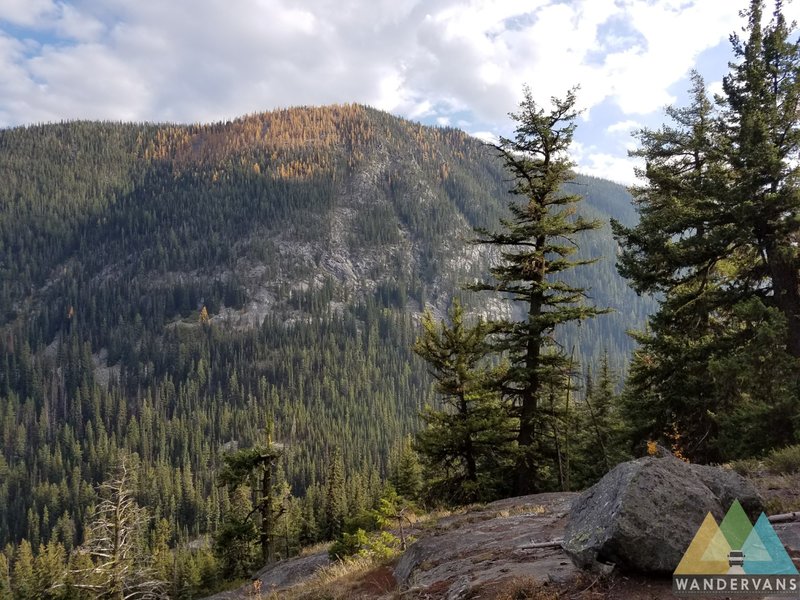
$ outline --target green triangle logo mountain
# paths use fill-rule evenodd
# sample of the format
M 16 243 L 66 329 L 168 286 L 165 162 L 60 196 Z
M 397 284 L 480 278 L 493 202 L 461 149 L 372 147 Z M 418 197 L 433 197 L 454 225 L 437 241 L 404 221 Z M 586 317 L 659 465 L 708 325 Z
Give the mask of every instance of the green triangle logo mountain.
M 753 526 L 746 514 L 739 501 L 735 500 L 728 511 L 720 525 L 720 529 L 729 543 L 732 550 L 740 550 L 744 544 L 753 529 Z

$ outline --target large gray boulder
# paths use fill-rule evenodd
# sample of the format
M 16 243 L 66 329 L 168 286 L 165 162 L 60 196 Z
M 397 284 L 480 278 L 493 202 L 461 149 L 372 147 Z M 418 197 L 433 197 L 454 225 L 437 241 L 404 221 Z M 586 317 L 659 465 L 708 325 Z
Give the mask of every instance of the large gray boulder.
M 719 522 L 735 499 L 739 501 L 752 520 L 763 510 L 763 503 L 753 485 L 735 472 L 719 468 L 689 464 L 669 456 L 665 457 L 647 457 L 620 464 L 578 498 L 572 508 L 565 532 L 563 547 L 580 567 L 604 570 L 609 563 L 621 569 L 652 573 L 673 573 L 707 513 L 711 512 Z

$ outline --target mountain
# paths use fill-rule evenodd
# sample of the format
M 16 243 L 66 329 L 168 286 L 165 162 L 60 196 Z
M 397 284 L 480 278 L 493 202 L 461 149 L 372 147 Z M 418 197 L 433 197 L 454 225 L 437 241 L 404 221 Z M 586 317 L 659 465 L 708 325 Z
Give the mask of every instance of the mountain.
M 319 486 L 331 448 L 342 446 L 353 492 L 376 485 L 393 444 L 415 426 L 417 409 L 433 399 L 424 366 L 410 352 L 425 305 L 442 314 L 455 294 L 480 313 L 516 310 L 497 299 L 461 292 L 459 287 L 485 271 L 493 258 L 469 243 L 473 226 L 495 227 L 507 211 L 509 180 L 489 148 L 456 129 L 426 127 L 360 105 L 300 108 L 248 116 L 231 122 L 192 126 L 77 122 L 0 130 L 0 473 L 0 545 L 23 538 L 42 542 L 56 535 L 78 541 L 94 489 L 122 453 L 134 455 L 138 500 L 170 521 L 176 538 L 187 538 L 213 529 L 230 498 L 213 483 L 222 450 L 255 442 L 271 420 L 287 449 L 281 474 L 297 493 Z M 603 258 L 574 272 L 574 280 L 591 287 L 594 301 L 617 311 L 562 333 L 561 341 L 586 368 L 608 351 L 613 367 L 623 370 L 632 345 L 624 330 L 641 325 L 653 304 L 636 296 L 616 273 L 609 217 L 631 224 L 636 218 L 629 196 L 622 186 L 580 175 L 570 185 L 585 195 L 584 214 L 604 221 L 603 228 L 580 239 L 581 255 Z

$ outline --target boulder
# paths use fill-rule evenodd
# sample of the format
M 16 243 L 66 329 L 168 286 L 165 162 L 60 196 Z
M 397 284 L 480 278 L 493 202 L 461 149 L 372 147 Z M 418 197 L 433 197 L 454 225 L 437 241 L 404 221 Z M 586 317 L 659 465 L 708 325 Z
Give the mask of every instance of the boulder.
M 739 501 L 745 511 L 753 522 L 759 517 L 764 508 L 764 503 L 753 484 L 743 477 L 730 470 L 706 465 L 690 464 L 690 468 L 714 494 L 726 511 L 735 500 Z
M 621 569 L 650 573 L 670 574 L 674 571 L 707 513 L 711 512 L 719 522 L 724 516 L 734 499 L 738 499 L 752 520 L 763 510 L 762 501 L 753 485 L 735 472 L 719 468 L 688 464 L 671 456 L 661 457 L 646 457 L 618 465 L 596 484 L 584 492 L 573 505 L 565 532 L 563 547 L 579 567 L 602 570 L 605 565 L 612 564 Z
M 773 525 L 774 530 L 785 547 L 790 556 L 794 559 L 796 564 L 800 562 L 800 522 L 791 522 L 787 523 L 780 523 Z

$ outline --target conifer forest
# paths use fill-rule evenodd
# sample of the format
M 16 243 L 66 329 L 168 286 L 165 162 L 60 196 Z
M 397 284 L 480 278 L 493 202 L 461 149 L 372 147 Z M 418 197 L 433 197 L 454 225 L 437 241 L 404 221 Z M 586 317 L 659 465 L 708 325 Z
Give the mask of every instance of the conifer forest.
M 527 87 L 518 107 L 509 107 L 514 134 L 489 145 L 455 128 L 426 126 L 359 104 L 287 108 L 207 125 L 73 121 L 0 129 L 0 599 L 200 598 L 315 543 L 326 542 L 334 559 L 365 550 L 392 553 L 407 540 L 371 534 L 407 514 L 540 492 L 581 490 L 655 441 L 692 463 L 717 464 L 758 457 L 800 442 L 800 46 L 780 4 L 750 1 L 745 32 L 732 36 L 732 59 L 716 98 L 694 72 L 689 103 L 666 108 L 660 128 L 638 130 L 634 155 L 643 160 L 639 183 L 631 188 L 576 172 L 569 153 L 579 118 L 579 87 L 540 105 Z

